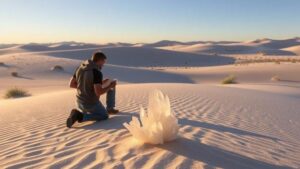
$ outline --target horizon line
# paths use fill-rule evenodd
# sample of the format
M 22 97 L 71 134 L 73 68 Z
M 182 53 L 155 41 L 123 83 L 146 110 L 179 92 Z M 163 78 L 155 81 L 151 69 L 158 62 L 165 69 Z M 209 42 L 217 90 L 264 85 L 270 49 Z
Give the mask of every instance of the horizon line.
M 1 45 L 14 45 L 31 44 L 44 44 L 63 43 L 68 43 L 72 42 L 76 43 L 95 44 L 114 44 L 119 43 L 138 44 L 151 44 L 165 41 L 176 42 L 184 43 L 199 42 L 208 42 L 206 43 L 213 42 L 231 42 L 233 43 L 246 42 L 260 40 L 287 40 L 296 39 L 300 39 L 300 37 L 296 36 L 295 37 L 285 38 L 260 38 L 249 40 L 240 41 L 230 40 L 195 40 L 187 41 L 173 40 L 165 39 L 149 42 L 132 42 L 120 41 L 102 42 L 91 42 L 85 41 L 67 40 L 47 42 L 33 42 L 17 43 L 12 43 L 0 42 Z

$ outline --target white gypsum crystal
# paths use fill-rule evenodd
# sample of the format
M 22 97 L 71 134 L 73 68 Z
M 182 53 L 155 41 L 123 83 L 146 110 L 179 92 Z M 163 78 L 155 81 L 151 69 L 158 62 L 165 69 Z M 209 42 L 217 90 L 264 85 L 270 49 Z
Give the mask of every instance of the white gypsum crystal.
M 137 117 L 132 117 L 132 121 L 128 123 L 130 124 L 125 123 L 123 124 L 129 131 L 133 136 L 137 140 L 144 143 L 157 144 L 162 144 L 165 142 L 170 141 L 176 139 L 178 132 L 179 128 L 177 119 L 172 112 L 170 102 L 168 96 L 163 94 L 160 90 L 156 90 L 149 94 L 149 99 L 147 113 L 141 106 L 140 115 L 140 122 Z

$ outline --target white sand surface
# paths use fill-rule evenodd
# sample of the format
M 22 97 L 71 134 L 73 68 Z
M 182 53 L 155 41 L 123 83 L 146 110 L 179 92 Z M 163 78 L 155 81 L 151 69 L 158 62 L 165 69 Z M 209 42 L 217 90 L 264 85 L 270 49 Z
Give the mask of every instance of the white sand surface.
M 287 47 L 289 48 L 284 48 L 283 50 L 292 52 L 298 55 L 299 57 L 300 55 L 300 45 L 296 45 L 298 46 Z
M 82 60 L 85 60 L 90 58 L 93 52 L 100 50 L 99 48 L 68 49 L 64 50 L 42 51 L 37 49 L 41 49 L 35 46 L 36 50 L 33 51 L 19 52 L 20 47 L 14 47 L 13 53 L 0 55 L 0 61 L 6 65 L 0 67 L 0 95 L 3 95 L 7 88 L 12 87 L 34 88 L 36 89 L 50 87 L 49 90 L 61 89 L 61 86 L 65 87 L 69 79 Z M 109 78 L 116 78 L 122 83 L 133 83 L 156 82 L 192 82 L 188 77 L 172 73 L 163 72 L 158 70 L 148 69 L 159 66 L 169 67 L 212 66 L 233 63 L 234 59 L 226 57 L 220 56 L 201 55 L 156 49 L 131 47 L 106 47 L 101 49 L 104 52 L 109 56 L 108 64 L 105 66 L 104 73 Z M 57 65 L 62 66 L 65 71 L 57 72 L 50 69 Z M 20 75 L 17 77 L 12 77 L 11 73 L 16 72 Z M 44 89 L 33 93 L 43 93 Z
M 5 64 L 0 66 L 0 168 L 147 168 L 238 168 L 259 168 L 263 169 L 274 168 L 300 168 L 300 112 L 300 75 L 300 68 L 299 63 L 265 63 L 245 65 L 227 65 L 233 61 L 233 57 L 194 53 L 190 51 L 180 52 L 153 48 L 162 45 L 198 45 L 166 41 L 146 47 L 143 43 L 138 45 L 144 47 L 131 47 L 126 43 L 110 44 L 100 48 L 90 48 L 81 43 L 49 44 L 44 51 L 32 44 L 25 48 L 18 45 L 0 49 L 0 61 Z M 75 107 L 75 90 L 68 88 L 68 80 L 82 60 L 89 58 L 94 51 L 99 49 L 103 50 L 108 56 L 108 63 L 103 69 L 104 77 L 117 78 L 119 82 L 117 90 L 117 107 L 122 111 L 118 114 L 110 116 L 110 120 L 99 122 L 89 122 L 77 124 L 71 129 L 66 128 L 65 123 L 71 109 Z M 135 141 L 124 127 L 122 123 L 130 121 L 132 116 L 138 115 L 140 105 L 146 107 L 149 92 L 155 89 L 161 90 L 170 97 L 171 104 L 180 126 L 178 139 L 163 145 L 142 145 Z M 297 40 L 281 41 L 262 40 L 240 43 L 237 45 L 260 46 L 281 50 L 297 45 Z M 6 99 L 2 97 L 8 89 L 15 86 L 26 89 L 33 96 L 17 99 Z M 226 85 L 220 85 L 222 79 L 231 74 L 236 75 L 238 84 Z M 57 64 L 63 67 L 64 71 L 52 71 L 51 68 Z M 275 82 L 269 80 L 276 75 L 282 80 Z M 10 72 L 18 72 L 19 77 L 12 77 Z M 231 43 L 222 42 L 216 44 L 230 45 Z M 105 103 L 103 95 L 100 99 Z M 248 57 L 242 53 L 238 55 Z
M 271 83 L 277 85 L 282 84 L 295 85 L 299 85 L 300 81 L 300 75 L 299 77 L 300 67 L 300 63 L 283 63 L 279 65 L 274 63 L 260 63 L 262 64 L 238 65 L 232 65 L 209 67 L 187 68 L 168 68 L 164 69 L 165 72 L 174 73 L 184 76 L 188 77 L 195 83 L 221 83 L 222 79 L 230 75 L 234 75 L 237 79 L 238 84 L 239 83 L 247 84 L 251 83 L 269 84 Z M 271 77 L 277 76 L 282 80 L 279 82 L 271 82 Z
M 70 109 L 74 107 L 74 91 L 70 90 L 21 99 L 0 101 L 0 107 L 4 108 L 1 112 L 1 133 L 0 168 L 7 167 L 16 168 L 24 166 L 30 167 L 69 168 L 100 168 L 173 168 L 177 167 L 182 168 L 218 167 L 225 168 L 271 168 L 300 167 L 299 158 L 300 153 L 299 144 L 300 136 L 298 130 L 300 126 L 299 119 L 299 108 L 300 95 L 289 95 L 252 90 L 227 87 L 191 84 L 143 84 L 135 85 L 119 85 L 117 105 L 122 111 L 119 115 L 111 116 L 110 120 L 97 123 L 76 124 L 74 128 L 68 130 L 65 126 L 65 121 Z M 137 115 L 140 104 L 146 105 L 148 92 L 157 88 L 169 94 L 174 112 L 179 119 L 180 129 L 180 136 L 176 141 L 160 146 L 140 145 L 134 141 L 127 130 L 123 128 L 122 123 L 130 121 L 132 115 Z

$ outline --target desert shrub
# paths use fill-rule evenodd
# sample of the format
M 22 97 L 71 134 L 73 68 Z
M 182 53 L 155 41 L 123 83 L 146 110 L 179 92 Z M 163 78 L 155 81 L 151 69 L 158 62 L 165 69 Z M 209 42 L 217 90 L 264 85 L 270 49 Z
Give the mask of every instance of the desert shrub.
M 275 61 L 275 64 L 281 64 L 281 62 L 279 61 Z
M 259 54 L 261 56 L 266 56 L 267 54 L 265 52 L 261 51 L 256 53 Z
M 2 62 L 0 62 L 0 66 L 4 66 L 6 65 Z
M 276 75 L 272 77 L 271 80 L 272 81 L 280 81 L 280 80 L 279 76 Z
M 19 77 L 18 72 L 11 72 L 11 76 L 16 77 L 18 77 L 18 75 Z
M 30 95 L 26 90 L 19 88 L 13 88 L 8 90 L 7 90 L 5 94 L 5 98 L 7 99 L 12 98 L 17 98 L 30 96 Z
M 229 76 L 225 78 L 222 80 L 222 84 L 235 84 L 236 82 L 236 77 L 233 75 L 229 75 Z
M 64 68 L 63 67 L 59 65 L 56 65 L 50 69 L 53 71 L 64 71 Z

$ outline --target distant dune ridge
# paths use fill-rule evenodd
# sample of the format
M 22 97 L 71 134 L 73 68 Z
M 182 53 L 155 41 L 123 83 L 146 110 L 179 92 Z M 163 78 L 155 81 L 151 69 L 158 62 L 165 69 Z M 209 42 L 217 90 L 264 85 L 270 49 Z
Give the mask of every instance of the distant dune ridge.
M 295 39 L 281 40 L 273 40 L 267 39 L 245 42 L 220 42 L 218 43 L 214 42 L 202 43 L 204 42 L 199 43 L 195 43 L 191 45 L 180 44 L 172 45 L 159 46 L 160 48 L 165 49 L 183 51 L 187 52 L 200 53 L 206 53 L 229 54 L 251 54 L 264 53 L 264 55 L 280 55 L 285 56 L 283 55 L 294 56 L 299 54 L 297 53 L 292 51 L 284 50 L 284 48 L 294 46 L 296 46 L 300 44 L 300 39 L 298 38 L 293 38 Z
M 92 44 L 76 42 L 71 41 L 71 42 L 48 43 L 42 44 L 33 43 L 22 45 L 8 44 L 4 44 L 0 45 L 0 54 L 9 53 L 10 50 L 17 50 L 12 48 L 17 46 L 17 47 L 26 51 L 41 51 L 64 50 L 71 49 L 94 48 L 101 48 L 124 47 L 137 47 L 158 48 L 188 52 L 201 53 L 208 53 L 231 54 L 251 54 L 259 52 L 263 52 L 267 55 L 297 55 L 300 53 L 287 50 L 284 50 L 284 48 L 291 48 L 300 45 L 300 38 L 296 37 L 296 38 L 281 40 L 264 39 L 260 39 L 252 41 L 243 42 L 225 41 L 202 41 L 184 42 L 164 40 L 158 42 L 152 43 L 131 44 L 129 43 L 118 43 L 96 44 Z
M 101 168 L 106 169 L 117 168 L 171 168 L 218 168 L 247 169 L 300 168 L 300 135 L 299 131 L 300 73 L 299 38 L 283 40 L 262 39 L 244 42 L 225 42 L 197 41 L 193 42 L 163 41 L 149 44 L 143 43 L 136 44 L 122 43 L 95 44 L 75 42 L 64 42 L 41 44 L 22 44 L 0 45 L 0 168 Z M 103 68 L 104 78 L 118 79 L 116 107 L 122 112 L 110 116 L 108 121 L 77 123 L 71 129 L 66 128 L 65 121 L 71 109 L 75 108 L 75 90 L 68 87 L 68 82 L 81 62 L 90 58 L 95 51 L 103 51 L 108 57 L 107 63 Z M 160 107 L 170 120 L 166 120 L 164 125 L 156 125 L 152 131 L 163 131 L 155 129 L 169 128 L 166 135 L 171 141 L 162 137 L 151 142 L 147 138 L 144 145 L 138 144 L 122 123 L 130 123 L 131 119 L 138 119 L 140 105 L 147 107 L 149 92 L 160 89 L 169 99 L 157 99 L 145 112 L 150 112 L 154 109 Z M 5 93 L 11 93 L 10 88 L 16 88 L 29 93 L 23 98 L 6 98 Z M 230 75 L 237 79 L 237 83 L 221 84 L 222 80 Z M 156 123 L 160 113 L 154 113 Z M 164 144 L 152 145 L 147 143 L 162 143 L 163 140 Z M 105 105 L 105 95 L 100 99 Z M 11 72 L 17 72 L 17 76 L 12 76 Z M 242 64 L 238 61 L 250 61 Z M 170 104 L 173 114 L 169 112 Z

